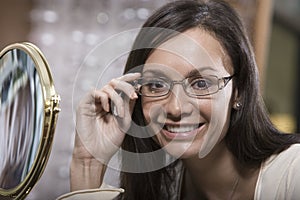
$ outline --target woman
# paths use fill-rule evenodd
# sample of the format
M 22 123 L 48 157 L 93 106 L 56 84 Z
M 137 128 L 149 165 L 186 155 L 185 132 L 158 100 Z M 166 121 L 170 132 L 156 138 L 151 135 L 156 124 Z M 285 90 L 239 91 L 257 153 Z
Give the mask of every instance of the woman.
M 283 134 L 274 127 L 270 121 L 259 92 L 258 74 L 254 56 L 242 24 L 234 10 L 223 1 L 215 0 L 201 0 L 199 1 L 176 1 L 166 5 L 154 13 L 147 21 L 138 35 L 126 65 L 124 76 L 114 79 L 101 89 L 93 91 L 82 100 L 78 108 L 77 115 L 76 137 L 71 168 L 71 190 L 98 188 L 102 183 L 105 166 L 121 145 L 123 150 L 121 180 L 121 187 L 125 189 L 124 193 L 118 196 L 121 199 L 300 199 L 300 175 L 295 172 L 300 166 L 300 154 L 299 136 L 295 134 Z M 132 154 L 126 152 L 138 154 L 133 161 Z M 168 154 L 161 153 L 155 154 L 161 149 Z

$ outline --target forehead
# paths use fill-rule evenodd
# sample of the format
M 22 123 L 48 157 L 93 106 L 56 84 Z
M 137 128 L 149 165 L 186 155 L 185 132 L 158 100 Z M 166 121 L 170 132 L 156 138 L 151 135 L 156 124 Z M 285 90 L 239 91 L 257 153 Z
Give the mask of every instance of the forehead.
M 202 72 L 214 73 L 216 75 L 224 75 L 233 72 L 232 68 L 228 61 L 229 60 L 228 56 L 219 42 L 209 33 L 198 28 L 194 28 L 172 38 L 161 45 L 151 53 L 147 60 L 145 64 L 144 71 L 150 70 L 175 71 L 183 75 L 187 73 L 192 70 L 196 69 Z

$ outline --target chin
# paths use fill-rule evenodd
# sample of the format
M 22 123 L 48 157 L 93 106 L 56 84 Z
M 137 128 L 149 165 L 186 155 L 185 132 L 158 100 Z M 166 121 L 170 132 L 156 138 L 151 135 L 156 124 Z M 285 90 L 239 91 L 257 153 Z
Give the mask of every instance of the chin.
M 199 151 L 201 146 L 202 145 L 198 143 L 200 142 L 194 141 L 179 142 L 177 141 L 170 141 L 172 142 L 167 142 L 162 145 L 165 151 L 167 152 L 174 157 L 180 159 L 185 159 L 194 157 L 199 155 Z

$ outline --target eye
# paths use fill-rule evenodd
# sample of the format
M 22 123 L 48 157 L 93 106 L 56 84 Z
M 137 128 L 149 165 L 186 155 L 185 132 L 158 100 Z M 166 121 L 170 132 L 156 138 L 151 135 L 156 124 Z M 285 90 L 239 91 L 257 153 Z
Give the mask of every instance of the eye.
M 155 93 L 159 93 L 163 92 L 168 91 L 169 88 L 167 83 L 165 81 L 158 79 L 146 79 L 142 81 L 141 88 L 143 93 L 147 94 L 151 93 L 151 94 Z
M 164 84 L 161 82 L 150 82 L 152 83 L 148 83 L 147 86 L 152 89 L 159 89 L 164 87 Z
M 208 78 L 206 78 L 200 77 L 202 78 L 197 78 L 193 79 L 190 83 L 190 86 L 195 90 L 204 90 L 209 88 L 213 85 L 213 81 Z
M 158 90 L 162 89 L 167 88 L 166 83 L 162 82 L 164 81 L 154 80 L 150 80 L 149 82 L 145 83 L 144 87 L 145 86 L 152 90 Z

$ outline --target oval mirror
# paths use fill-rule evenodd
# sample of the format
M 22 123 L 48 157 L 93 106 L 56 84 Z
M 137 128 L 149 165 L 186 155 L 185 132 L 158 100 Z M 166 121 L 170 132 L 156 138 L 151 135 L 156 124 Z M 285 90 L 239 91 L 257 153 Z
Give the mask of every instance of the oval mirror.
M 49 67 L 45 58 L 39 49 L 34 45 L 30 43 L 18 43 L 7 46 L 0 53 L 0 199 L 24 199 L 38 180 L 44 170 L 50 153 L 58 112 L 60 111 L 59 104 L 60 99 L 55 90 L 51 73 Z

